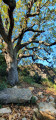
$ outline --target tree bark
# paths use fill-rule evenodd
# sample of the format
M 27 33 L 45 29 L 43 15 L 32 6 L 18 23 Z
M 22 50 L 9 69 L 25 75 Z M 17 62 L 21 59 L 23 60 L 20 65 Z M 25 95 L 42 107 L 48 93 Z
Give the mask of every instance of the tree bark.
M 13 86 L 17 84 L 18 82 L 18 73 L 17 68 L 12 61 L 11 67 L 8 69 L 7 74 L 7 80 L 9 84 Z M 10 65 L 10 62 L 9 63 Z M 12 68 L 12 66 L 13 66 L 13 67 Z
M 6 62 L 7 66 L 7 80 L 9 84 L 13 86 L 14 85 L 18 83 L 19 81 L 18 80 L 18 76 L 17 65 L 16 52 L 17 51 L 14 51 L 12 43 L 11 43 L 6 44 L 5 42 L 5 46 L 3 50 Z

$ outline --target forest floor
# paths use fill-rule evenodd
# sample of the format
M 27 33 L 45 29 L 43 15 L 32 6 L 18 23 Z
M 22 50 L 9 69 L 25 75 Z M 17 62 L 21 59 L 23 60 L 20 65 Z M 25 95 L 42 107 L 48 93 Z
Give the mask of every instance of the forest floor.
M 2 114 L 2 117 L 0 114 L 0 120 L 41 120 L 37 118 L 35 119 L 33 119 L 34 109 L 38 108 L 37 104 L 40 103 L 45 102 L 49 103 L 48 98 L 50 97 L 52 99 L 56 97 L 56 84 L 51 83 L 53 82 L 53 76 L 56 75 L 56 71 L 55 73 L 51 68 L 46 67 L 41 64 L 34 64 L 36 65 L 28 66 L 22 66 L 18 68 L 18 72 L 19 76 L 20 85 L 17 85 L 18 88 L 29 88 L 31 90 L 32 94 L 38 98 L 36 102 L 36 104 L 29 103 L 19 104 L 15 104 L 1 105 L 0 103 L 0 108 L 8 108 L 8 106 L 11 110 L 11 113 L 6 114 Z M 6 83 L 4 79 L 3 83 L 1 78 L 0 81 L 1 85 L 0 83 L 0 89 L 3 89 L 3 87 L 7 88 L 6 87 Z M 46 119 L 49 120 L 56 120 L 55 116 L 52 116 L 52 114 L 50 119 Z M 48 78 L 46 78 L 46 76 L 50 77 Z M 41 80 L 40 77 L 40 76 L 42 76 Z M 40 119 L 43 120 L 47 120 L 45 119 Z M 11 87 L 9 86 L 7 86 L 7 87 Z M 44 76 L 45 78 L 43 78 Z
M 33 117 L 32 119 L 34 112 L 35 107 L 36 109 L 37 104 L 32 105 L 34 104 L 29 104 L 25 103 L 27 104 L 22 105 L 24 104 L 20 105 L 21 104 L 13 104 L 3 105 L 2 108 L 7 108 L 8 106 L 11 110 L 11 113 L 7 114 L 3 114 L 0 118 L 0 120 L 3 120 L 2 118 L 4 118 L 4 120 L 20 120 L 25 120 L 26 117 L 26 120 L 33 120 Z M 37 93 L 39 96 L 37 102 L 38 103 L 42 102 L 46 102 L 47 96 L 49 97 L 52 96 L 54 98 L 56 96 L 56 92 L 54 88 L 51 88 L 36 84 L 32 85 L 28 84 L 24 82 L 22 82 L 20 86 L 16 86 L 19 88 L 29 88 L 32 92 L 33 95 L 37 97 Z M 55 120 L 55 116 L 54 115 L 54 119 L 50 119 L 53 120 Z M 40 99 L 40 95 L 42 94 L 42 96 Z M 38 118 L 37 120 L 39 120 Z

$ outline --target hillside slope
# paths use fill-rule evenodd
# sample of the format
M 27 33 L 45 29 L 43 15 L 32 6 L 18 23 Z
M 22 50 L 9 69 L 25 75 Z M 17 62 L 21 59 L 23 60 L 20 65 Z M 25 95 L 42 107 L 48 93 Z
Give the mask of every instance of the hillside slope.
M 19 73 L 21 72 L 23 75 L 27 76 L 29 75 L 33 77 L 35 76 L 36 79 L 36 76 L 38 76 L 40 80 L 40 76 L 41 76 L 41 78 L 43 78 L 43 79 L 48 79 L 54 83 L 56 82 L 56 71 L 53 68 L 47 66 L 45 66 L 41 64 L 38 64 L 39 63 L 31 64 L 31 65 L 25 65 L 25 66 L 21 66 L 18 68 L 18 71 Z M 20 74 L 19 75 L 20 75 Z

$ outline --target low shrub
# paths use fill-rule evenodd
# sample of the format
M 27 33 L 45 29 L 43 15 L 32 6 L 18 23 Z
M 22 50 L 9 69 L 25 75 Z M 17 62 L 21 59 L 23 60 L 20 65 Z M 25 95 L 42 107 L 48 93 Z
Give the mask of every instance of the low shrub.
M 7 88 L 7 84 L 3 81 L 4 82 L 0 83 L 0 91 L 4 89 L 5 88 Z
M 30 102 L 32 103 L 30 104 L 36 104 L 36 99 L 33 95 Z
M 7 68 L 6 63 L 4 57 L 1 52 L 0 54 L 0 76 L 5 76 L 6 74 L 6 66 Z
M 33 80 L 34 79 L 36 83 L 41 84 L 41 76 L 37 75 L 39 74 L 37 73 L 33 76 Z
M 28 83 L 29 84 L 33 84 L 35 82 L 33 78 L 34 77 L 28 76 L 24 76 L 23 79 L 23 81 Z

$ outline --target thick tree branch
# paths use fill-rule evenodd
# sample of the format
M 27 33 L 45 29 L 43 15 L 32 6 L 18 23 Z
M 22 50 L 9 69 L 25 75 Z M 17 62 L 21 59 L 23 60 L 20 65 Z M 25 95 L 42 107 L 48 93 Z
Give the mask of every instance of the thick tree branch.
M 27 10 L 28 8 L 26 15 L 25 14 L 26 25 L 27 27 L 27 21 L 29 17 L 33 17 L 37 15 L 39 15 L 39 13 L 40 11 L 37 12 L 37 14 L 30 14 L 31 10 L 32 7 L 35 2 L 37 2 L 37 0 L 31 0 L 27 5 Z
M 50 44 L 43 41 L 39 41 L 30 39 L 28 42 L 22 44 L 21 47 L 21 48 L 25 47 L 31 43 L 37 43 L 42 44 L 46 46 L 51 46 L 56 45 L 56 42 Z
M 4 28 L 1 16 L 1 13 L 0 15 L 0 33 L 5 42 L 7 42 L 7 35 Z
M 3 0 L 3 2 L 9 6 L 8 11 L 8 13 L 10 21 L 10 25 L 8 35 L 8 40 L 11 41 L 12 32 L 14 27 L 14 23 L 13 12 L 14 8 L 15 10 L 16 5 L 16 1 L 14 0 Z
M 35 2 L 37 2 L 37 0 L 31 0 L 27 5 L 28 10 L 26 15 L 28 16 L 26 17 L 29 17 L 31 10 L 32 7 Z
M 12 32 L 14 27 L 14 23 L 13 12 L 9 12 L 12 10 L 8 10 L 9 17 L 10 21 L 10 25 L 9 29 L 8 36 L 9 41 L 11 41 Z
M 35 30 L 31 27 L 27 28 L 24 32 L 30 31 L 35 32 L 41 33 L 46 31 L 42 30 Z
M 42 48 L 39 46 L 35 47 L 30 47 L 32 48 L 26 47 L 26 50 L 31 50 L 35 51 L 35 52 L 39 50 L 43 50 L 49 54 L 50 54 L 49 51 L 47 51 L 43 46 Z
M 22 58 L 32 57 L 34 55 L 32 54 L 20 54 L 19 57 L 19 58 L 23 59 Z
M 29 54 L 19 54 L 18 58 L 16 59 L 19 61 L 23 58 L 31 57 L 34 62 L 38 59 L 42 60 L 46 60 L 48 63 L 48 58 L 44 57 L 45 58 L 39 57 L 34 51 L 33 54 L 27 53 Z
M 13 41 L 17 40 L 18 38 L 18 40 L 17 44 L 15 48 L 18 52 L 19 48 L 19 46 L 21 43 L 24 33 L 28 31 L 37 32 L 41 33 L 45 31 L 39 30 L 34 30 L 32 27 L 28 28 L 27 27 L 27 20 L 30 14 L 31 17 L 32 16 L 38 15 L 40 11 L 39 11 L 38 11 L 34 14 L 35 13 L 31 14 L 30 13 L 32 7 L 35 2 L 37 2 L 37 0 L 31 0 L 27 5 L 28 10 L 25 17 L 26 23 L 26 27 L 22 29 L 23 30 L 19 33 L 18 37 L 16 37 Z M 37 9 L 39 10 L 39 8 Z
M 28 28 L 24 29 L 21 29 L 23 30 L 19 33 L 18 37 L 17 37 L 12 41 L 16 41 L 14 40 L 18 39 L 17 45 L 16 45 L 15 49 L 17 49 L 17 52 L 19 50 L 20 46 L 19 46 L 21 43 L 24 33 L 29 31 L 36 32 L 37 32 L 37 36 L 41 35 L 39 34 L 45 31 L 41 30 L 35 30 L 31 27 Z
M 48 45 L 51 46 L 56 45 L 56 42 L 54 42 L 52 43 Z
M 39 11 L 38 13 L 28 14 L 27 13 L 27 18 L 30 17 L 36 17 L 34 16 L 39 15 Z

